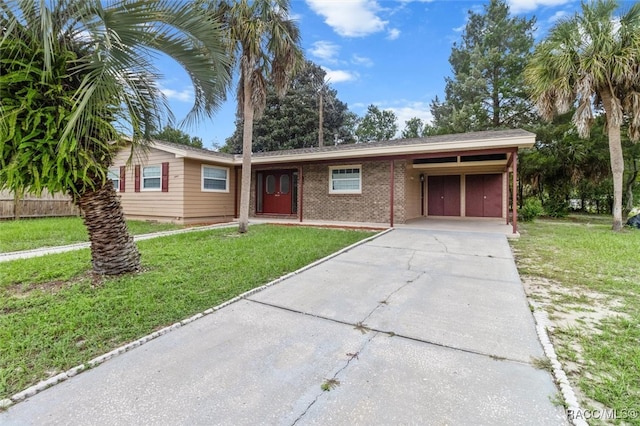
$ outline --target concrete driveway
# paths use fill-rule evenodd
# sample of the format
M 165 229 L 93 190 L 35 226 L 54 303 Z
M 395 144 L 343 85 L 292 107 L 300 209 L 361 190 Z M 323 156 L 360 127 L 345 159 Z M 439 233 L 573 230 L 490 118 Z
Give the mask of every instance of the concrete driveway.
M 558 393 L 549 372 L 534 367 L 533 360 L 544 356 L 505 235 L 409 229 L 397 229 L 165 335 L 19 403 L 0 415 L 0 425 L 38 424 L 109 425 L 313 424 L 558 425 L 568 424 L 564 411 L 552 402 Z

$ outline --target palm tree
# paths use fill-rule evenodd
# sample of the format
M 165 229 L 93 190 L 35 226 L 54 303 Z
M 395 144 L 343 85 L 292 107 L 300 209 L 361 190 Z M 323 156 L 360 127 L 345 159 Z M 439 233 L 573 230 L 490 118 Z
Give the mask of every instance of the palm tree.
M 592 3 L 582 3 L 582 14 L 561 22 L 554 27 L 547 38 L 537 46 L 525 73 L 525 78 L 541 116 L 549 121 L 554 115 L 565 113 L 577 102 L 577 107 L 573 120 L 581 138 L 588 138 L 594 119 L 594 107 L 601 107 L 605 113 L 614 190 L 613 221 L 613 230 L 618 231 L 622 229 L 622 189 L 624 165 L 621 137 L 621 126 L 627 119 L 630 139 L 637 141 L 640 136 L 640 3 L 635 3 L 623 16 L 613 16 L 619 6 L 615 0 L 599 0 Z
M 28 188 L 32 192 L 38 193 L 44 190 L 69 193 L 81 210 L 90 237 L 93 269 L 98 274 L 115 275 L 140 270 L 140 255 L 127 228 L 122 210 L 107 171 L 116 152 L 123 144 L 125 131 L 132 147 L 144 147 L 165 120 L 172 119 L 166 100 L 158 85 L 160 75 L 155 65 L 159 53 L 171 56 L 186 70 L 193 83 L 195 102 L 185 121 L 191 123 L 205 116 L 210 116 L 223 100 L 230 81 L 230 60 L 227 55 L 221 25 L 187 3 L 167 0 L 118 0 L 104 6 L 101 0 L 4 0 L 0 6 L 0 186 L 12 189 Z
M 295 71 L 302 65 L 302 54 L 300 46 L 300 34 L 296 23 L 289 18 L 289 0 L 239 0 L 228 3 L 223 1 L 218 7 L 223 10 L 224 22 L 228 25 L 229 37 L 234 58 L 239 65 L 240 75 L 237 94 L 238 104 L 238 114 L 243 120 L 243 146 L 241 192 L 239 219 L 239 233 L 245 233 L 248 229 L 248 223 L 250 196 L 253 120 L 260 118 L 266 105 L 268 75 L 273 83 L 278 96 L 283 96 Z

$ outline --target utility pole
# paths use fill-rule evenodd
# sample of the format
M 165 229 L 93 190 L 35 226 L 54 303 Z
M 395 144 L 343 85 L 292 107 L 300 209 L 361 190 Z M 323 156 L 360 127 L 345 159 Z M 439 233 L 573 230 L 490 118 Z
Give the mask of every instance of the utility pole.
M 319 91 L 318 93 L 319 97 L 319 119 L 318 140 L 318 147 L 323 147 L 323 113 L 323 94 L 324 84 Z

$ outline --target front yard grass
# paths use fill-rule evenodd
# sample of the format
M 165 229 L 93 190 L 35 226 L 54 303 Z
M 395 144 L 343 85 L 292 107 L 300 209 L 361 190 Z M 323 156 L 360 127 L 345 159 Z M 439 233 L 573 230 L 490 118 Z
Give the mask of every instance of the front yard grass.
M 58 218 L 46 218 L 0 221 L 0 253 L 1 253 L 72 244 L 89 241 L 87 231 L 80 217 L 60 217 Z M 167 223 L 158 223 L 142 221 L 127 221 L 129 229 L 133 235 L 177 229 L 183 228 L 181 226 Z
M 358 241 L 374 234 L 366 231 L 261 225 L 255 225 L 245 234 L 238 234 L 235 228 L 181 234 L 138 242 L 144 269 L 142 273 L 115 278 L 97 279 L 90 274 L 90 254 L 89 249 L 3 263 L 0 280 L 0 399 L 7 398 L 33 384 L 90 360 L 119 346 L 223 302 Z
M 512 242 L 519 270 L 529 297 L 547 312 L 555 327 L 550 334 L 564 368 L 581 398 L 581 407 L 589 409 L 614 409 L 621 415 L 640 412 L 640 231 L 627 228 L 621 233 L 611 232 L 611 218 L 574 215 L 564 220 L 542 220 L 521 225 L 521 239 Z M 640 417 L 615 420 L 627 424 L 640 424 Z

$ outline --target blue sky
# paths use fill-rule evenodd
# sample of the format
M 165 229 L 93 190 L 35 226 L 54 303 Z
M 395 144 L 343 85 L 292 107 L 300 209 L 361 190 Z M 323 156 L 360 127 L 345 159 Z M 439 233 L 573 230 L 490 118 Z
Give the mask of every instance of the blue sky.
M 338 98 L 347 104 L 349 109 L 360 116 L 365 115 L 368 105 L 373 104 L 382 109 L 392 110 L 398 118 L 399 129 L 404 128 L 405 121 L 416 116 L 428 123 L 431 118 L 429 104 L 436 95 L 443 97 L 446 76 L 452 74 L 448 60 L 453 42 L 459 41 L 470 9 L 481 13 L 487 1 L 383 0 L 291 0 L 291 11 L 301 30 L 302 46 L 305 56 L 326 70 L 329 83 L 337 92 Z M 580 2 L 563 0 L 508 0 L 512 14 L 526 17 L 537 16 L 536 38 L 541 39 L 559 18 L 573 15 L 580 7 Z M 192 127 L 183 129 L 192 135 L 201 137 L 206 148 L 224 144 L 226 138 L 233 134 L 236 107 L 235 86 L 228 95 L 228 100 L 213 118 L 204 120 Z M 183 119 L 193 103 L 192 89 L 187 77 L 178 65 L 168 60 L 163 60 L 159 66 L 165 76 L 161 87 L 168 98 L 174 114 L 178 120 Z

